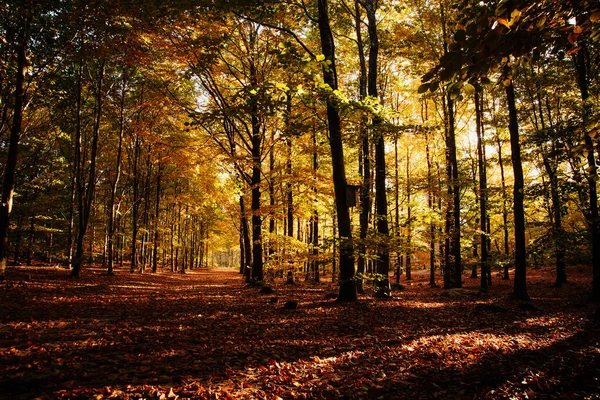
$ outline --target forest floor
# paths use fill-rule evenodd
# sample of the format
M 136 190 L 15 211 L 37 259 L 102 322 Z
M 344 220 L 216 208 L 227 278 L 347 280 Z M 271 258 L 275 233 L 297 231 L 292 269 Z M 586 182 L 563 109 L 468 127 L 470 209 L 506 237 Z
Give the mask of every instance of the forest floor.
M 0 287 L 0 398 L 43 399 L 53 398 L 66 399 L 143 398 L 148 399 L 205 398 L 277 399 L 308 398 L 387 399 L 560 398 L 565 399 L 600 398 L 600 319 L 598 306 L 590 302 L 591 272 L 588 267 L 571 267 L 568 284 L 560 289 L 554 288 L 552 269 L 528 270 L 529 304 L 510 299 L 511 283 L 496 276 L 489 294 L 478 293 L 478 280 L 464 277 L 465 289 L 449 290 L 429 287 L 426 273 L 417 273 L 402 291 L 395 291 L 392 300 L 378 300 L 367 294 L 354 304 L 340 304 L 324 297 L 336 290 L 330 283 L 285 285 L 283 281 L 273 283 L 274 294 L 260 294 L 257 287 L 246 287 L 239 275 L 231 271 L 194 271 L 187 274 L 130 274 L 118 269 L 115 277 L 102 276 L 99 269 L 86 269 L 80 279 L 70 278 L 66 269 L 41 266 L 33 267 L 10 267 Z M 296 310 L 283 309 L 288 299 L 299 302 Z

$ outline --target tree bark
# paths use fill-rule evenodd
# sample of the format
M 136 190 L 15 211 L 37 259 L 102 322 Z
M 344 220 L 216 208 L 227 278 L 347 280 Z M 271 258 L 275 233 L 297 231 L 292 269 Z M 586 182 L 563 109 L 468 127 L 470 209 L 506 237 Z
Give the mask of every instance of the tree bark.
M 135 135 L 134 140 L 134 150 L 132 174 L 133 176 L 133 188 L 132 186 L 133 193 L 132 216 L 132 233 L 131 250 L 130 273 L 134 273 L 137 268 L 137 246 L 138 224 L 139 202 L 140 202 L 139 195 L 139 166 L 138 168 L 140 153 L 140 140 L 139 136 Z
M 327 115 L 329 134 L 329 142 L 331 151 L 333 178 L 338 229 L 340 238 L 340 246 L 339 250 L 340 256 L 340 288 L 337 300 L 343 302 L 357 300 L 357 293 L 355 281 L 354 252 L 349 211 L 346 198 L 346 189 L 347 185 L 344 161 L 341 122 L 338 110 L 332 98 L 328 96 L 327 103 Z M 338 89 L 337 81 L 335 51 L 335 45 L 329 21 L 327 0 L 318 0 L 318 23 L 322 53 L 331 64 L 322 68 L 324 81 L 333 91 Z
M 125 93 L 127 80 L 125 76 L 123 78 L 120 103 L 119 126 L 119 140 L 117 150 L 117 157 L 114 175 L 115 175 L 114 180 L 110 180 L 110 195 L 108 208 L 109 210 L 109 215 L 107 231 L 108 231 L 107 246 L 107 275 L 114 275 L 114 258 L 113 253 L 114 246 L 115 222 L 117 213 L 116 196 L 121 173 L 122 143 L 123 143 L 124 125 L 125 97 Z
M 487 171 L 485 163 L 484 131 L 482 121 L 483 111 L 482 104 L 480 100 L 480 89 L 478 89 L 475 94 L 474 100 L 475 104 L 476 116 L 477 146 L 478 167 L 479 177 L 479 196 L 480 218 L 480 229 L 481 233 L 480 238 L 481 247 L 480 262 L 480 268 L 481 272 L 480 281 L 481 290 L 485 292 L 488 290 L 488 275 L 491 275 L 488 258 L 488 238 L 489 234 L 487 228 L 488 227 L 487 220 L 487 195 L 488 191 L 487 184 Z
M 590 213 L 590 222 L 591 234 L 593 274 L 592 289 L 594 300 L 600 301 L 600 220 L 598 206 L 597 184 L 595 179 L 598 174 L 593 141 L 590 135 L 585 132 L 585 142 L 588 152 L 587 156 L 589 173 L 588 178 Z M 589 86 L 586 65 L 585 54 L 587 50 L 587 46 L 584 46 L 577 52 L 576 61 L 578 84 L 580 90 L 583 107 L 583 126 L 586 126 L 589 116 L 590 111 L 589 96 Z
M 161 190 L 161 186 L 162 170 L 160 162 L 157 169 L 156 186 L 155 211 L 154 231 L 153 258 L 152 272 L 156 274 L 158 267 L 158 258 L 159 236 L 160 238 L 159 229 L 160 205 Z
M 380 240 L 378 252 L 377 271 L 380 276 L 377 280 L 377 295 L 381 297 L 391 297 L 391 291 L 389 277 L 389 229 L 387 211 L 386 171 L 385 156 L 385 142 L 383 133 L 378 130 L 381 124 L 381 117 L 374 115 L 372 121 L 372 128 L 376 137 L 375 152 L 375 165 L 376 173 L 375 177 L 376 195 L 376 206 L 377 218 L 376 225 Z M 378 60 L 379 46 L 376 16 L 376 7 L 373 0 L 365 0 L 365 5 L 368 23 L 369 41 L 368 82 L 368 92 L 369 96 L 376 100 L 379 98 L 377 85 L 378 81 Z
M 365 274 L 366 250 L 366 239 L 368 231 L 371 208 L 371 165 L 369 136 L 367 131 L 365 118 L 361 118 L 359 133 L 361 140 L 360 156 L 362 161 L 362 167 L 359 171 L 362 177 L 362 189 L 360 193 L 360 212 L 359 221 L 360 225 L 358 251 L 357 279 L 356 281 L 358 294 L 364 292 L 362 276 Z M 360 70 L 359 75 L 359 99 L 364 100 L 367 95 L 367 71 L 361 27 L 362 24 L 361 11 L 358 0 L 355 0 L 355 27 Z
M 103 109 L 103 94 L 102 92 L 104 80 L 105 62 L 103 59 L 100 63 L 96 86 L 96 102 L 95 117 L 90 155 L 90 162 L 87 185 L 83 181 L 83 168 L 80 157 L 76 157 L 79 163 L 80 179 L 78 186 L 78 206 L 79 210 L 78 227 L 75 256 L 73 262 L 72 276 L 79 277 L 83 263 L 84 249 L 83 251 L 85 233 L 88 227 L 95 189 L 96 169 L 96 162 L 101 118 Z M 80 123 L 81 101 L 81 67 L 80 69 L 78 88 L 78 97 L 77 102 L 78 124 Z M 76 152 L 81 152 L 81 127 L 77 126 L 79 140 L 76 144 Z
M 25 87 L 25 79 L 27 64 L 26 52 L 29 39 L 29 29 L 31 21 L 31 16 L 23 9 L 23 24 L 20 29 L 18 41 L 16 46 L 17 64 L 15 80 L 13 119 L 11 128 L 8 148 L 7 159 L 4 170 L 4 176 L 2 190 L 2 196 L 0 206 L 0 280 L 4 280 L 8 253 L 8 243 L 9 221 L 13 205 L 13 198 L 15 186 L 15 176 L 18 158 L 18 146 L 22 131 L 22 124 L 24 107 Z
M 521 157 L 519 130 L 516 107 L 514 86 L 512 82 L 506 87 L 506 91 L 509 113 L 509 125 L 511 148 L 511 159 L 513 167 L 514 181 L 513 191 L 514 201 L 515 247 L 515 263 L 514 298 L 521 300 L 529 300 L 526 283 L 526 249 L 525 226 L 524 203 L 524 178 Z

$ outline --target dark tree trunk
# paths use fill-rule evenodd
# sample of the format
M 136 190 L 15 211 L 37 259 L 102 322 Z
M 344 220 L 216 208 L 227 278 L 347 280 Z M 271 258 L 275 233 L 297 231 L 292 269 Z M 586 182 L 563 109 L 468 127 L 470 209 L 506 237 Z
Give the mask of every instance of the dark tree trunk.
M 101 60 L 97 83 L 95 119 L 93 130 L 90 159 L 90 164 L 88 172 L 88 179 L 87 186 L 84 182 L 82 161 L 80 156 L 75 158 L 79 162 L 78 187 L 78 231 L 76 243 L 76 250 L 73 262 L 72 276 L 78 277 L 82 268 L 84 252 L 83 248 L 85 235 L 89 222 L 95 190 L 96 166 L 96 160 L 99 137 L 100 124 L 102 112 L 102 105 L 103 96 L 102 92 L 104 80 L 104 71 L 105 61 Z M 77 107 L 78 121 L 77 133 L 78 140 L 76 144 L 76 153 L 81 153 L 81 128 L 79 125 L 81 120 L 80 116 L 81 110 L 81 77 L 82 71 L 80 67 L 78 83 L 78 103 Z
M 346 197 L 346 190 L 347 184 L 345 170 L 341 123 L 340 116 L 336 105 L 332 98 L 327 99 L 327 115 L 329 134 L 329 141 L 331 150 L 333 178 L 338 228 L 340 239 L 340 288 L 337 301 L 357 301 L 357 293 L 355 281 L 354 254 L 350 218 Z M 318 0 L 318 21 L 322 53 L 331 64 L 322 68 L 324 81 L 333 91 L 338 89 L 337 81 L 334 40 L 329 21 L 327 0 Z
M 379 116 L 375 115 L 372 121 L 373 132 L 376 138 L 375 149 L 375 159 L 376 213 L 376 223 L 377 231 L 380 237 L 380 241 L 378 252 L 377 271 L 381 278 L 377 279 L 377 296 L 387 297 L 391 296 L 391 291 L 389 279 L 389 229 L 387 211 L 386 173 L 385 156 L 385 142 L 383 132 L 378 131 L 382 121 Z M 369 43 L 368 78 L 368 92 L 369 96 L 377 100 L 379 97 L 377 83 L 379 43 L 378 39 L 375 2 L 372 0 L 365 0 L 365 5 L 368 21 Z
M 135 134 L 134 141 L 134 150 L 132 174 L 133 176 L 133 183 L 132 187 L 133 193 L 132 216 L 132 230 L 131 253 L 130 273 L 134 273 L 137 268 L 137 246 L 138 224 L 139 202 L 140 202 L 139 195 L 139 168 L 138 166 L 140 154 L 140 138 Z
M 262 141 L 260 129 L 260 122 L 258 116 L 258 104 L 253 100 L 251 115 L 252 133 L 251 144 L 252 142 L 252 160 L 251 197 L 252 219 L 252 258 L 253 262 L 252 267 L 252 280 L 256 282 L 263 282 L 263 272 L 262 235 L 262 218 L 260 214 L 261 200 L 260 201 L 261 193 L 260 187 L 261 181 L 261 151 Z M 250 69 L 251 78 L 253 86 L 257 84 L 256 70 L 252 62 Z
M 35 223 L 35 218 L 31 216 L 30 221 L 29 233 L 28 242 L 28 250 L 26 264 L 27 266 L 31 266 L 33 261 L 34 253 L 34 245 Z
M 361 139 L 360 159 L 362 160 L 360 172 L 363 181 L 362 189 L 360 193 L 360 214 L 359 218 L 360 228 L 359 234 L 360 240 L 358 246 L 358 262 L 357 271 L 358 275 L 357 284 L 357 290 L 360 294 L 364 292 L 362 276 L 365 274 L 366 250 L 366 239 L 368 231 L 371 206 L 371 170 L 370 149 L 369 137 L 366 128 L 366 122 L 363 117 L 360 123 L 359 132 Z M 367 71 L 361 27 L 362 22 L 361 13 L 359 2 L 355 0 L 355 26 L 359 59 L 360 70 L 359 75 L 359 99 L 364 100 L 367 95 Z
M 451 181 L 453 198 L 453 219 L 452 242 L 453 253 L 454 283 L 454 287 L 458 288 L 462 287 L 462 273 L 461 242 L 460 193 L 457 153 L 455 134 L 455 122 L 454 101 L 448 98 L 449 116 L 449 154 L 452 171 Z
M 292 154 L 292 143 L 291 120 L 291 96 L 288 91 L 286 102 L 286 147 L 287 151 L 286 160 L 286 172 L 287 176 L 286 189 L 286 213 L 287 217 L 286 218 L 287 226 L 286 235 L 293 238 L 293 225 L 294 221 L 293 214 L 294 210 L 292 180 L 293 171 Z
M 156 273 L 158 268 L 158 251 L 160 234 L 159 233 L 160 202 L 161 190 L 161 184 L 162 170 L 160 162 L 159 163 L 157 171 L 156 184 L 155 210 L 154 232 L 153 259 L 152 272 Z
M 411 196 L 411 178 L 410 151 L 407 145 L 406 162 L 406 174 L 407 216 L 407 220 L 406 245 L 407 249 L 405 258 L 405 262 L 406 280 L 412 280 L 412 253 L 411 249 L 412 243 L 411 244 L 412 229 L 411 222 L 412 217 Z
M 124 129 L 125 93 L 127 80 L 124 76 L 122 86 L 120 104 L 119 133 L 119 139 L 117 151 L 117 158 L 115 167 L 114 178 L 110 182 L 109 215 L 107 231 L 107 275 L 114 275 L 114 259 L 113 254 L 114 250 L 114 237 L 116 229 L 115 219 L 117 215 L 116 196 L 121 173 L 121 168 L 122 148 Z
M 507 256 L 509 255 L 509 240 L 508 217 L 507 197 L 507 193 L 504 169 L 504 163 L 502 155 L 502 144 L 498 133 L 496 136 L 496 140 L 498 148 L 498 161 L 500 169 L 501 177 L 502 200 L 503 232 L 503 243 L 504 255 Z M 503 268 L 503 280 L 509 280 L 509 263 L 505 261 Z
M 477 143 L 478 169 L 479 175 L 479 195 L 480 217 L 480 227 L 481 233 L 480 237 L 481 249 L 480 267 L 481 273 L 480 281 L 481 291 L 488 291 L 488 277 L 491 273 L 488 260 L 488 243 L 487 204 L 487 170 L 485 162 L 484 130 L 482 121 L 483 111 L 483 105 L 480 99 L 480 88 L 475 93 L 474 103 L 475 101 L 476 119 Z
M 313 131 L 312 135 L 313 137 L 313 179 L 314 185 L 313 189 L 314 197 L 313 201 L 314 205 L 313 210 L 313 214 L 311 218 L 312 228 L 312 253 L 313 259 L 312 263 L 314 272 L 314 280 L 316 283 L 320 283 L 320 263 L 318 258 L 319 254 L 319 215 L 317 207 L 318 203 L 318 189 L 316 184 L 317 182 L 317 173 L 319 165 L 318 160 L 318 147 L 316 131 Z
M 4 170 L 4 176 L 2 190 L 2 196 L 0 204 L 0 280 L 4 280 L 8 251 L 8 242 L 9 220 L 12 210 L 15 185 L 15 174 L 17 165 L 18 151 L 18 146 L 22 131 L 22 126 L 25 91 L 25 77 L 27 65 L 27 60 L 26 55 L 29 38 L 29 29 L 31 20 L 31 16 L 27 14 L 25 10 L 22 10 L 23 23 L 19 33 L 18 42 L 16 46 L 17 64 L 15 81 L 13 117 L 8 147 L 7 159 Z
M 514 297 L 520 300 L 529 300 L 526 283 L 526 249 L 525 226 L 524 203 L 524 180 L 521 157 L 519 130 L 515 100 L 515 92 L 512 82 L 506 87 L 506 91 L 509 113 L 509 126 L 511 146 L 511 159 L 513 167 L 514 179 L 513 196 L 514 194 L 514 214 L 515 236 L 515 268 L 514 291 Z
M 245 263 L 244 270 L 244 274 L 246 282 L 250 282 L 251 278 L 252 252 L 248 219 L 246 215 L 244 196 L 242 195 L 239 200 L 240 206 L 242 234 L 244 246 L 244 257 Z
M 435 241 L 436 237 L 435 230 L 435 224 L 432 220 L 429 227 L 429 256 L 430 254 L 429 263 L 430 274 L 429 285 L 432 287 L 437 287 L 435 279 L 435 259 L 436 255 L 435 248 Z M 428 206 L 432 213 L 434 210 L 434 193 L 433 182 L 432 167 L 430 151 L 429 135 L 426 131 L 426 147 L 427 169 L 428 195 Z
M 588 150 L 587 155 L 589 174 L 588 178 L 590 213 L 590 222 L 592 246 L 593 280 L 592 284 L 593 296 L 596 301 L 600 301 L 600 220 L 598 208 L 598 201 L 596 180 L 595 179 L 598 173 L 595 156 L 593 139 L 586 132 L 585 137 L 585 143 Z M 583 106 L 583 126 L 586 126 L 591 111 L 588 103 L 589 95 L 589 87 L 585 56 L 587 49 L 584 45 L 577 53 L 576 61 L 578 82 Z

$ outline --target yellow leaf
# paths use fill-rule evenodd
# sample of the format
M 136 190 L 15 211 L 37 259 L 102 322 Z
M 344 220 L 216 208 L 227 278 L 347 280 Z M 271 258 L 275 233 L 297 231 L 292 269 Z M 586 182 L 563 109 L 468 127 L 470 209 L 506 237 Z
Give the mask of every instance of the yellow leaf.
M 474 86 L 472 84 L 468 83 L 467 82 L 464 86 L 465 93 L 470 96 L 474 95 L 476 90 Z
M 547 17 L 544 15 L 538 19 L 536 23 L 536 27 L 538 28 L 542 28 L 545 24 Z
M 506 78 L 503 82 L 504 86 L 506 87 L 510 86 L 512 80 L 510 78 Z
M 503 25 L 507 28 L 510 29 L 511 25 L 511 23 L 505 19 L 503 18 L 499 18 L 498 17 L 497 22 Z
M 322 54 L 321 54 L 317 56 L 316 59 L 319 63 L 320 62 L 325 60 L 325 56 Z

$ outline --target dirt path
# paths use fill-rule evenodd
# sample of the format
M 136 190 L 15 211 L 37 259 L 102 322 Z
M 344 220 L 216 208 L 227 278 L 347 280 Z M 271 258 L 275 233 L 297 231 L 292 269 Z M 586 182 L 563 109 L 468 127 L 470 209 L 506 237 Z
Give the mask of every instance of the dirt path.
M 426 287 L 427 274 L 421 274 L 401 292 L 396 292 L 394 300 L 378 301 L 366 296 L 357 304 L 341 305 L 324 298 L 335 287 L 302 283 L 292 286 L 274 283 L 275 295 L 259 294 L 257 288 L 246 288 L 235 271 L 196 271 L 185 275 L 168 273 L 133 275 L 121 272 L 115 277 L 102 277 L 99 270 L 88 270 L 81 279 L 71 279 L 63 269 L 39 267 L 10 269 L 0 288 L 0 398 L 161 398 L 280 398 L 504 398 L 509 396 L 547 398 L 567 394 L 577 397 L 600 395 L 600 334 L 594 306 L 587 303 L 590 271 L 573 272 L 570 285 L 562 289 L 553 289 L 550 270 L 533 271 L 530 275 L 531 305 L 509 301 L 510 283 L 497 281 L 490 295 L 477 294 L 475 280 L 465 279 L 466 289 L 452 292 Z M 285 310 L 282 305 L 290 299 L 298 302 L 298 310 Z

